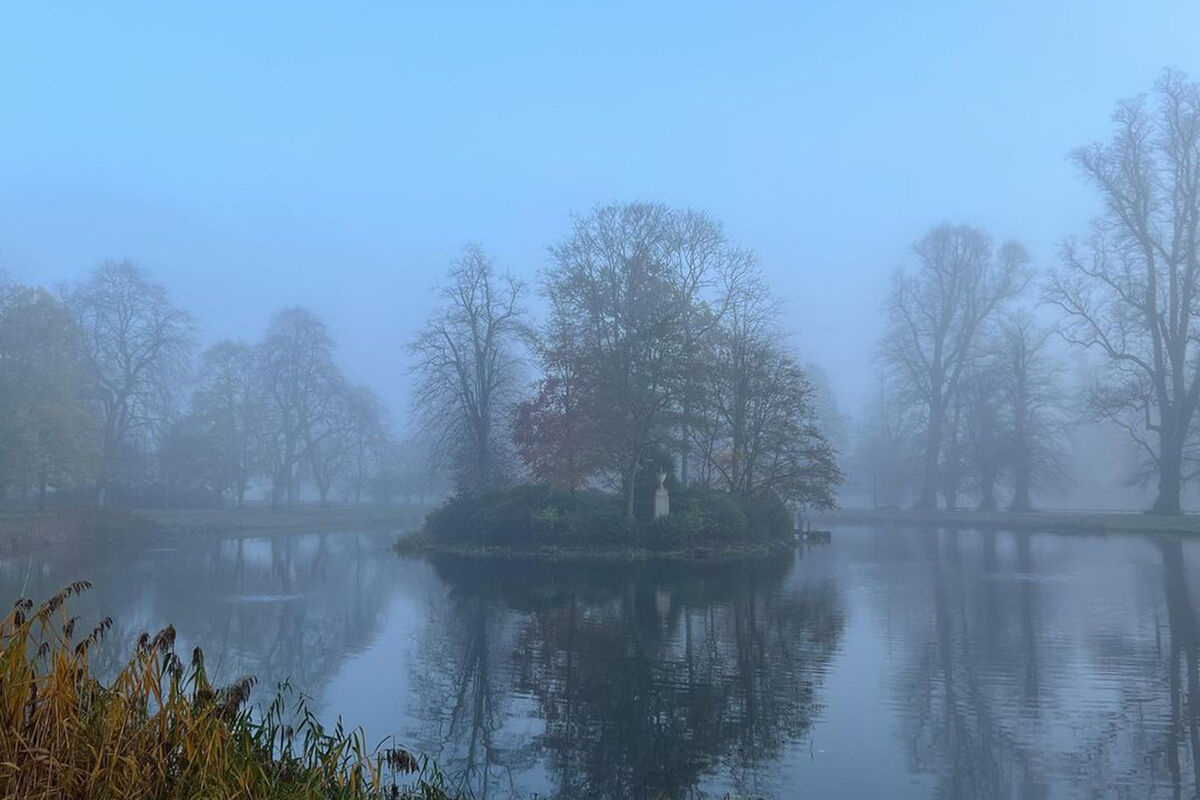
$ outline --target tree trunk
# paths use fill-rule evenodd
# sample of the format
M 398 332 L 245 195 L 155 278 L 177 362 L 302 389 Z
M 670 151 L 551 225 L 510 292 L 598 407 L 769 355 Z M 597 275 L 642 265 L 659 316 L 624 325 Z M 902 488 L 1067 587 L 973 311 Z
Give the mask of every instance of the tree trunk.
M 1163 414 L 1163 421 L 1158 433 L 1158 497 L 1151 508 L 1151 513 L 1180 513 L 1180 488 L 1183 472 L 1183 432 L 1187 430 L 1177 422 L 1177 414 Z
M 958 483 L 956 479 L 948 480 L 943 488 L 943 502 L 946 510 L 954 511 L 958 509 Z
M 681 488 L 687 487 L 690 482 L 690 464 L 691 436 L 690 425 L 685 423 L 682 427 L 681 434 L 680 465 L 680 471 L 679 484 Z M 685 417 L 690 414 L 690 410 L 686 406 L 684 411 Z
M 1030 511 L 1032 507 L 1029 494 L 1032 468 L 1032 449 L 1026 425 L 1029 416 L 1027 378 L 1029 358 L 1025 355 L 1026 351 L 1022 343 L 1019 357 L 1014 368 L 1016 388 L 1013 411 L 1014 427 L 1012 440 L 1014 481 L 1014 492 L 1008 511 Z
M 989 468 L 981 475 L 980 486 L 980 501 L 978 506 L 978 510 L 983 511 L 995 511 L 997 507 L 995 492 L 995 486 L 997 477 L 994 471 Z
M 1018 454 L 1014 469 L 1014 492 L 1013 497 L 1007 510 L 1017 512 L 1030 511 L 1032 507 L 1029 492 L 1029 476 L 1028 453 L 1024 448 L 1018 450 Z
M 961 440 L 961 404 L 956 397 L 954 404 L 952 420 L 948 431 L 943 428 L 941 437 L 944 442 L 943 447 L 946 453 L 945 460 L 941 473 L 942 491 L 946 509 L 952 511 L 958 509 L 958 498 L 961 491 L 963 476 L 963 461 L 964 455 Z
M 1197 698 L 1200 694 L 1200 645 L 1195 634 L 1196 621 L 1190 600 L 1186 577 L 1187 573 L 1181 543 L 1176 539 L 1159 541 L 1164 568 L 1164 582 L 1172 651 L 1183 655 L 1188 689 L 1183 693 L 1172 687 L 1172 715 L 1177 716 L 1176 708 L 1180 710 L 1186 722 L 1194 777 L 1200 777 L 1200 725 L 1198 725 Z M 1178 680 L 1177 655 L 1172 661 L 1172 680 Z M 1171 741 L 1171 750 L 1177 752 L 1178 744 Z M 1177 771 L 1177 765 L 1172 765 L 1172 772 Z M 1183 729 L 1183 725 L 1179 725 L 1179 734 Z
M 634 501 L 636 476 L 637 472 L 638 461 L 635 457 L 626 471 L 623 488 L 624 494 L 625 518 L 632 522 L 635 518 L 635 508 Z
M 943 419 L 943 409 L 940 405 L 931 409 L 922 468 L 920 497 L 915 507 L 918 510 L 937 510 L 937 495 L 938 471 Z
M 491 487 L 490 438 L 490 424 L 488 420 L 484 419 L 477 424 L 477 429 L 475 446 L 476 452 L 475 464 L 474 489 L 479 494 L 485 494 Z
M 1164 430 L 1160 434 L 1159 482 L 1158 495 L 1150 511 L 1156 514 L 1179 514 L 1181 510 L 1180 499 L 1182 467 L 1182 437 L 1173 435 L 1172 428 L 1164 426 Z

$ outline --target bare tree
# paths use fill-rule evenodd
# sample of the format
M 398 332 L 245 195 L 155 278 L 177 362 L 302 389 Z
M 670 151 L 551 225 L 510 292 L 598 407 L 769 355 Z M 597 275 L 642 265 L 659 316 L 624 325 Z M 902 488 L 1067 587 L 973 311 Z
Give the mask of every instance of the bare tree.
M 519 386 L 520 361 L 518 349 L 523 327 L 523 285 L 509 276 L 497 275 L 491 260 L 480 246 L 472 243 L 452 266 L 445 283 L 438 289 L 442 303 L 410 346 L 418 379 L 414 402 L 415 413 L 435 435 L 436 449 L 456 470 L 459 489 L 471 494 L 493 489 L 501 477 L 501 462 L 508 439 L 504 426 Z
M 849 448 L 850 440 L 847 417 L 841 410 L 831 380 L 822 366 L 815 362 L 809 361 L 802 366 L 813 391 L 815 413 L 822 435 L 836 451 L 843 452 Z
M 1007 409 L 1009 442 L 1005 452 L 1012 471 L 1013 495 L 1008 509 L 1014 511 L 1027 511 L 1032 509 L 1031 492 L 1036 485 L 1056 485 L 1066 478 L 1065 454 L 1067 434 L 1062 400 L 1063 392 L 1058 376 L 1059 368 L 1048 352 L 1050 330 L 1039 326 L 1030 313 L 1022 311 L 1005 316 L 1000 325 L 1000 354 L 1003 372 L 1002 400 Z
M 778 326 L 779 307 L 759 273 L 755 271 L 744 280 L 731 298 L 723 323 L 711 339 L 709 354 L 709 423 L 715 430 L 721 456 L 715 463 L 724 483 L 733 492 L 747 495 L 750 482 L 746 474 L 754 467 L 755 411 L 764 387 L 757 385 L 769 376 L 772 370 L 770 363 L 776 355 L 773 343 L 781 335 Z
M 1160 513 L 1179 514 L 1185 447 L 1200 394 L 1200 364 L 1195 341 L 1200 333 L 1194 321 L 1200 301 L 1200 85 L 1178 72 L 1168 71 L 1156 85 L 1157 107 L 1151 108 L 1144 96 L 1120 102 L 1113 118 L 1115 129 L 1112 141 L 1075 150 L 1071 158 L 1103 200 L 1104 212 L 1093 221 L 1090 237 L 1083 243 L 1068 240 L 1062 248 L 1062 269 L 1050 278 L 1045 297 L 1067 315 L 1060 331 L 1067 342 L 1101 351 L 1107 357 L 1107 375 L 1095 396 L 1097 413 L 1121 423 L 1156 466 L 1159 492 L 1151 510 Z
M 350 389 L 340 372 L 331 372 L 326 384 L 316 398 L 317 402 L 310 423 L 305 427 L 304 446 L 304 458 L 301 467 L 304 475 L 311 479 L 318 493 L 319 502 L 322 507 L 329 505 L 329 495 L 334 485 L 349 467 L 352 447 L 351 425 L 352 417 Z
M 995 511 L 998 505 L 996 491 L 1011 451 L 1011 416 L 1004 402 L 1008 376 L 1001 343 L 995 335 L 989 335 L 980 356 L 963 375 L 960 396 L 962 458 L 968 471 L 971 486 L 979 493 L 978 511 Z
M 428 433 L 423 431 L 415 435 L 409 435 L 399 442 L 385 442 L 379 453 L 371 482 L 371 495 L 374 502 L 383 505 L 391 505 L 398 497 L 402 497 L 406 507 L 412 505 L 414 500 L 421 506 L 444 494 L 445 487 L 439 480 L 445 473 L 436 466 L 436 458 Z
M 1027 253 L 1018 243 L 1008 243 L 995 250 L 987 232 L 966 226 L 940 225 L 913 246 L 918 265 L 914 271 L 898 270 L 885 306 L 888 327 L 879 352 L 907 394 L 923 408 L 926 423 L 918 508 L 935 509 L 939 467 L 948 419 L 963 371 L 975 356 L 975 346 L 984 322 L 1027 284 Z
M 382 460 L 389 444 L 383 405 L 373 390 L 365 386 L 351 386 L 348 390 L 344 408 L 347 416 L 345 429 L 348 449 L 347 462 L 343 478 L 347 488 L 356 505 L 361 504 L 363 492 L 368 490 L 376 477 Z
M 784 348 L 778 324 L 779 308 L 757 271 L 747 270 L 730 293 L 720 322 L 707 338 L 704 361 L 707 391 L 698 396 L 694 427 L 698 452 L 710 461 L 701 465 L 706 484 L 724 488 L 746 499 L 770 492 L 786 502 L 820 508 L 833 506 L 833 490 L 841 480 L 833 449 L 822 432 L 817 408 L 822 399 L 797 360 Z
M 959 389 L 948 396 L 948 409 L 944 419 L 940 457 L 937 476 L 939 489 L 943 498 L 944 508 L 955 511 L 958 507 L 958 499 L 966 477 L 968 456 L 964 433 L 965 401 L 961 384 Z
M 869 494 L 873 508 L 895 508 L 903 504 L 917 482 L 910 465 L 919 458 L 919 422 L 916 411 L 889 382 L 887 375 L 882 373 L 878 377 L 877 390 L 873 392 L 856 438 L 852 461 L 851 481 L 855 488 Z
M 98 481 L 98 503 L 104 505 L 115 458 L 132 432 L 149 430 L 164 417 L 164 401 L 185 368 L 192 343 L 192 323 L 190 317 L 171 303 L 165 290 L 131 262 L 108 262 L 96 269 L 85 283 L 68 292 L 66 300 L 83 334 L 86 354 L 92 374 L 103 427 L 101 442 L 102 464 Z
M 691 433 L 698 393 L 703 392 L 705 362 L 709 355 L 708 347 L 709 335 L 720 323 L 738 292 L 740 285 L 757 271 L 757 261 L 754 253 L 730 243 L 721 224 L 706 213 L 686 209 L 669 212 L 669 238 L 666 249 L 666 257 L 671 271 L 670 284 L 681 312 L 680 373 L 683 380 L 678 392 L 680 434 L 678 438 L 680 485 L 686 486 L 690 484 L 693 440 Z
M 279 312 L 272 318 L 265 341 L 259 346 L 258 357 L 260 379 L 265 398 L 264 417 L 264 454 L 272 480 L 272 505 L 277 506 L 284 501 L 292 502 L 296 499 L 298 471 L 308 457 L 313 444 L 322 434 L 314 430 L 323 414 L 327 414 L 335 393 L 341 387 L 341 377 L 332 358 L 333 344 L 322 321 L 311 311 L 295 306 Z
M 328 505 L 330 492 L 335 485 L 344 485 L 357 504 L 361 503 L 362 492 L 367 488 L 386 438 L 383 428 L 383 409 L 374 393 L 367 387 L 350 385 L 339 379 L 335 385 L 331 386 L 315 417 L 306 437 L 306 460 L 307 472 L 317 489 L 321 506 Z
M 242 507 L 251 478 L 260 466 L 260 445 L 263 434 L 264 395 L 261 389 L 254 348 L 240 342 L 222 341 L 207 349 L 201 357 L 196 389 L 193 395 L 191 415 L 210 456 L 208 482 L 219 495 L 230 494 L 238 507 Z
M 815 407 L 816 395 L 804 371 L 794 358 L 777 345 L 767 344 L 750 364 L 748 380 L 738 382 L 747 395 L 746 409 L 748 420 L 744 438 L 731 453 L 733 464 L 742 464 L 730 489 L 748 498 L 771 493 L 788 503 L 811 508 L 826 509 L 834 507 L 833 489 L 843 480 L 833 450 L 821 431 Z

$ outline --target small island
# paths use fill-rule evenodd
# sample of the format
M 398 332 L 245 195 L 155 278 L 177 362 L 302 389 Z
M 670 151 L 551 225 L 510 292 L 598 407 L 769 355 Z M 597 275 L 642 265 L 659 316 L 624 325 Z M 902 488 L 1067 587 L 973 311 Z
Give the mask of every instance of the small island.
M 723 491 L 677 489 L 670 494 L 671 512 L 667 515 L 637 514 L 632 521 L 624 517 L 621 496 L 597 490 L 561 490 L 545 484 L 526 484 L 477 496 L 458 495 L 430 514 L 420 532 L 400 537 L 395 548 L 403 554 L 438 554 L 477 558 L 541 559 L 564 561 L 725 560 L 764 558 L 795 544 L 792 513 L 778 497 L 766 494 L 749 501 Z
M 410 346 L 417 380 L 412 401 L 418 426 L 430 440 L 433 459 L 452 483 L 452 497 L 428 517 L 421 531 L 399 541 L 400 550 L 482 556 L 631 559 L 763 556 L 794 541 L 794 515 L 803 509 L 831 508 L 842 476 L 825 426 L 833 420 L 831 393 L 818 367 L 802 362 L 785 333 L 781 308 L 751 252 L 728 237 L 720 223 L 703 213 L 651 203 L 612 203 L 575 218 L 571 232 L 553 248 L 539 288 L 546 302 L 542 320 L 527 314 L 528 290 L 520 281 L 498 272 L 480 246 L 468 246 L 440 285 L 440 303 Z

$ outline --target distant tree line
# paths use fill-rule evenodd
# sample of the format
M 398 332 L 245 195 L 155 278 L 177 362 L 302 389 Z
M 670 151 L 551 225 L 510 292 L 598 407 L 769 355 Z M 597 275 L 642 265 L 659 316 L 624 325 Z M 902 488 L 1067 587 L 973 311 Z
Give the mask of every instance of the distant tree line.
M 855 449 L 855 478 L 879 505 L 898 505 L 915 495 L 917 508 L 956 507 L 963 489 L 974 491 L 981 509 L 998 507 L 997 487 L 1007 484 L 1009 509 L 1029 510 L 1033 493 L 1063 480 L 1068 402 L 1048 341 L 1055 332 L 1069 345 L 1099 354 L 1101 370 L 1084 390 L 1075 419 L 1107 420 L 1125 430 L 1138 458 L 1131 480 L 1156 484 L 1155 513 L 1180 513 L 1181 486 L 1200 475 L 1196 415 L 1200 390 L 1200 85 L 1178 72 L 1167 71 L 1152 93 L 1119 103 L 1111 142 L 1076 149 L 1070 158 L 1097 193 L 1103 205 L 1088 238 L 1063 242 L 1059 268 L 1035 283 L 1025 252 L 1016 242 L 996 247 L 987 231 L 963 225 L 939 225 L 913 246 L 914 265 L 897 272 L 884 307 L 887 329 L 879 347 L 880 383 Z M 1042 326 L 1032 309 L 1035 299 L 1059 316 Z
M 193 359 L 194 323 L 143 270 L 128 262 L 101 265 L 83 282 L 54 295 L 44 289 L 0 281 L 0 499 L 9 504 L 83 503 L 173 506 L 243 505 L 254 486 L 275 506 L 297 502 L 305 485 L 322 505 L 336 499 L 387 503 L 432 492 L 421 441 L 395 442 L 382 404 L 372 389 L 350 383 L 335 362 L 334 345 L 323 322 L 311 311 L 293 307 L 274 314 L 261 343 L 220 341 Z
M 970 492 L 980 510 L 1031 510 L 1033 488 L 1058 487 L 1066 478 L 1067 421 L 1066 390 L 1049 346 L 1052 329 L 1039 323 L 1023 297 L 1031 278 L 1024 249 L 1011 242 L 995 248 L 987 232 L 966 226 L 937 226 L 915 246 L 916 267 L 896 273 L 885 307 L 886 330 L 878 354 L 882 368 L 876 396 L 870 401 L 855 453 L 855 473 L 877 506 L 900 506 L 914 496 L 917 509 L 950 508 L 959 508 L 962 497 Z
M 704 213 L 649 203 L 605 204 L 575 219 L 538 280 L 543 318 L 530 316 L 531 288 L 498 271 L 482 247 L 468 246 L 440 286 L 439 305 L 410 345 L 418 438 L 398 445 L 376 394 L 345 379 L 324 323 L 305 308 L 279 311 L 259 343 L 219 342 L 194 360 L 195 324 L 146 273 L 130 263 L 106 263 L 79 284 L 54 293 L 0 279 L 0 503 L 86 502 L 137 504 L 242 504 L 253 490 L 277 506 L 302 498 L 386 501 L 427 491 L 444 476 L 459 493 L 478 494 L 528 479 L 561 488 L 606 487 L 621 495 L 627 517 L 651 494 L 661 469 L 672 485 L 723 490 L 745 499 L 767 494 L 796 506 L 829 507 L 842 476 L 834 451 L 846 450 L 854 483 L 878 506 L 1032 508 L 1036 497 L 1068 481 L 1069 426 L 1089 417 L 1123 429 L 1138 459 L 1130 478 L 1156 484 L 1155 512 L 1179 513 L 1182 486 L 1200 475 L 1200 84 L 1168 70 L 1151 94 L 1118 104 L 1111 141 L 1078 149 L 1071 158 L 1103 202 L 1087 238 L 1064 241 L 1058 269 L 1038 277 L 1024 248 L 969 225 L 939 224 L 913 245 L 911 263 L 895 273 L 884 305 L 878 381 L 850 444 L 823 374 L 799 360 L 781 326 L 781 312 L 751 251 L 730 240 L 719 223 Z M 1099 368 L 1078 399 L 1067 396 L 1054 338 L 1098 356 Z
M 461 493 L 483 493 L 524 477 L 568 489 L 595 484 L 619 492 L 629 519 L 661 469 L 683 485 L 726 490 L 747 499 L 765 493 L 799 506 L 830 507 L 841 475 L 816 413 L 819 397 L 781 329 L 779 309 L 758 268 L 753 253 L 730 242 L 719 223 L 705 214 L 648 203 L 608 204 L 574 220 L 570 234 L 550 249 L 551 261 L 539 286 L 547 307 L 547 319 L 535 324 L 524 309 L 527 287 L 499 273 L 481 247 L 471 245 L 451 268 L 441 291 L 442 304 L 412 344 L 419 381 L 416 409 L 422 423 L 435 433 L 438 452 Z

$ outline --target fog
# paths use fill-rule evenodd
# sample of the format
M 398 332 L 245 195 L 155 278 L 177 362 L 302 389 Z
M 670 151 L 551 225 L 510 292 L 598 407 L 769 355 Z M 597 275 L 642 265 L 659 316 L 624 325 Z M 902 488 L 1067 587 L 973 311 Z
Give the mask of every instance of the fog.
M 1182 0 L 1131 2 L 618 3 L 108 4 L 23 4 L 0 12 L 0 615 L 0 709 L 0 789 L 0 796 L 558 797 L 844 796 L 849 797 L 1193 797 L 1200 787 L 1200 572 L 1200 299 L 1200 3 Z
M 799 347 L 829 373 L 844 407 L 855 412 L 867 391 L 885 279 L 923 230 L 942 220 L 969 222 L 1023 241 L 1039 267 L 1052 266 L 1059 239 L 1084 228 L 1097 203 L 1064 160 L 1069 149 L 1104 137 L 1115 99 L 1146 91 L 1165 65 L 1196 72 L 1196 5 L 1182 2 L 1099 8 L 1031 3 L 967 9 L 946 3 L 866 3 L 844 8 L 722 4 L 698 13 L 687 4 L 556 7 L 552 5 L 401 7 L 380 4 L 337 16 L 312 7 L 232 5 L 188 12 L 151 5 L 70 10 L 32 6 L 8 9 L 0 35 L 5 124 L 0 135 L 0 265 L 20 281 L 45 284 L 77 278 L 103 260 L 130 258 L 151 271 L 200 321 L 204 340 L 256 337 L 272 309 L 299 303 L 326 318 L 353 378 L 377 387 L 398 411 L 406 403 L 405 343 L 429 309 L 430 288 L 467 241 L 483 242 L 501 267 L 532 282 L 574 213 L 611 200 L 650 200 L 707 210 L 758 255 L 787 307 Z

